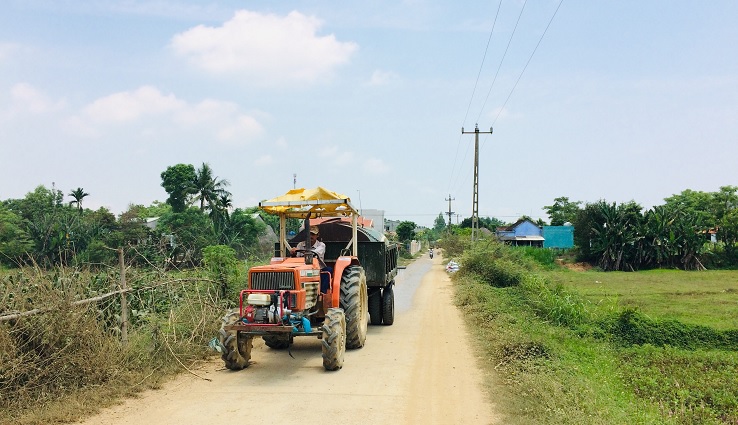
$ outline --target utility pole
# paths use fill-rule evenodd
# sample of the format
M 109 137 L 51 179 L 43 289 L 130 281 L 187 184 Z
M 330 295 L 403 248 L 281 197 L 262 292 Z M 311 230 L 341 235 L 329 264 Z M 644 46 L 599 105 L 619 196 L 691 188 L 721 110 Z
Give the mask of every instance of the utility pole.
M 472 216 L 472 230 L 471 237 L 473 243 L 479 238 L 479 227 L 478 204 L 478 182 L 479 144 L 479 134 L 492 134 L 494 130 L 490 127 L 490 132 L 480 132 L 477 124 L 476 123 L 474 132 L 465 132 L 462 126 L 462 134 L 475 134 L 475 148 L 474 171 L 473 203 Z
M 296 173 L 293 173 L 293 189 L 297 188 L 296 187 Z
M 451 196 L 449 193 L 449 198 L 445 199 L 449 203 L 448 212 L 446 213 L 448 216 L 448 229 L 450 233 L 452 223 L 451 220 L 452 220 L 452 216 L 454 213 L 451 209 L 451 201 L 455 200 L 455 198 L 451 198 Z

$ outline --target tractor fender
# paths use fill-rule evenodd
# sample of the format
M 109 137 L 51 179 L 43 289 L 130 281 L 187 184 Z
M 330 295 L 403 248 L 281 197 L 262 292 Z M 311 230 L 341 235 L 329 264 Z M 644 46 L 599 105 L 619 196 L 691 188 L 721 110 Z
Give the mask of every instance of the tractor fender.
M 334 268 L 333 276 L 331 300 L 332 306 L 337 307 L 340 303 L 340 292 L 339 287 L 344 270 L 348 267 L 354 265 L 361 265 L 357 257 L 341 256 L 336 261 Z

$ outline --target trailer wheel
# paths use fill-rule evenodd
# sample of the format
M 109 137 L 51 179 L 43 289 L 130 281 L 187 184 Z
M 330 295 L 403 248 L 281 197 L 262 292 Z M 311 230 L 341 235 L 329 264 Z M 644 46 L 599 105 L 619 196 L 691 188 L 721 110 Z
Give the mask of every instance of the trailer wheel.
M 358 266 L 349 266 L 344 271 L 340 285 L 340 307 L 345 311 L 346 325 L 346 348 L 351 349 L 356 349 L 364 346 L 366 338 L 368 323 L 368 300 L 366 280 L 364 269 Z
M 344 311 L 339 308 L 329 308 L 322 326 L 322 349 L 323 365 L 326 370 L 333 371 L 341 369 L 344 362 L 344 355 L 346 347 L 346 321 Z
M 222 325 L 219 334 L 219 342 L 222 354 L 221 355 L 226 367 L 231 370 L 240 370 L 249 366 L 253 341 L 253 337 L 239 335 L 237 331 L 226 331 L 223 327 L 236 323 L 240 320 L 240 313 L 239 309 L 233 309 L 222 318 Z
M 267 346 L 273 349 L 283 349 L 288 348 L 291 343 L 291 339 L 289 334 L 280 335 L 263 335 L 262 338 Z
M 381 288 L 371 288 L 368 293 L 368 310 L 370 318 L 370 323 L 373 325 L 381 325 L 382 321 L 382 301 Z
M 388 285 L 384 290 L 382 296 L 382 309 L 383 321 L 384 325 L 389 326 L 393 324 L 394 320 L 395 311 L 394 310 L 394 300 L 393 285 Z

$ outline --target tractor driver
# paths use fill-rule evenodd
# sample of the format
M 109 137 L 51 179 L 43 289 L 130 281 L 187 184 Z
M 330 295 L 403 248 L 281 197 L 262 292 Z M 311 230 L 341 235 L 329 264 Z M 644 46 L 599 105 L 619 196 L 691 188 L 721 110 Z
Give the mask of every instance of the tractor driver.
M 330 287 L 330 276 L 333 272 L 333 269 L 325 264 L 324 258 L 326 247 L 324 243 L 318 240 L 319 232 L 318 226 L 310 226 L 310 245 L 311 243 L 310 251 L 314 252 L 317 256 L 321 267 L 320 279 L 321 281 L 320 290 L 322 293 L 326 293 Z M 291 255 L 300 257 L 304 256 L 305 242 L 301 240 L 295 248 L 290 248 Z
M 321 241 L 318 240 L 319 232 L 318 226 L 310 226 L 310 240 L 311 246 L 309 250 L 315 253 L 318 257 L 321 264 L 325 263 L 324 262 L 324 256 L 326 248 L 325 244 Z M 304 256 L 304 252 L 297 252 L 301 250 L 303 251 L 307 249 L 305 246 L 305 241 L 300 241 L 295 248 L 290 248 L 290 252 L 292 256 L 296 256 L 300 257 Z

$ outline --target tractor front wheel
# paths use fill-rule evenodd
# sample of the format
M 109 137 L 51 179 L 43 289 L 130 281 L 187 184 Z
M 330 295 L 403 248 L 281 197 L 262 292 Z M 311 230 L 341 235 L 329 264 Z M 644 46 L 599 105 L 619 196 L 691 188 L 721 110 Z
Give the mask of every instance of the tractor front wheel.
M 323 365 L 326 370 L 333 371 L 341 369 L 344 362 L 344 356 L 346 345 L 346 321 L 344 311 L 339 308 L 330 308 L 327 312 L 322 327 L 322 349 Z
M 253 343 L 253 337 L 243 336 L 239 335 L 237 331 L 225 331 L 225 326 L 237 323 L 240 319 L 240 313 L 239 309 L 233 309 L 222 318 L 222 325 L 219 334 L 219 343 L 221 350 L 221 355 L 226 367 L 231 370 L 240 370 L 248 367 Z
M 360 348 L 364 346 L 366 338 L 368 323 L 368 298 L 367 291 L 366 276 L 363 268 L 359 266 L 349 266 L 344 270 L 340 284 L 340 307 L 344 310 L 346 319 L 346 348 L 351 349 Z

